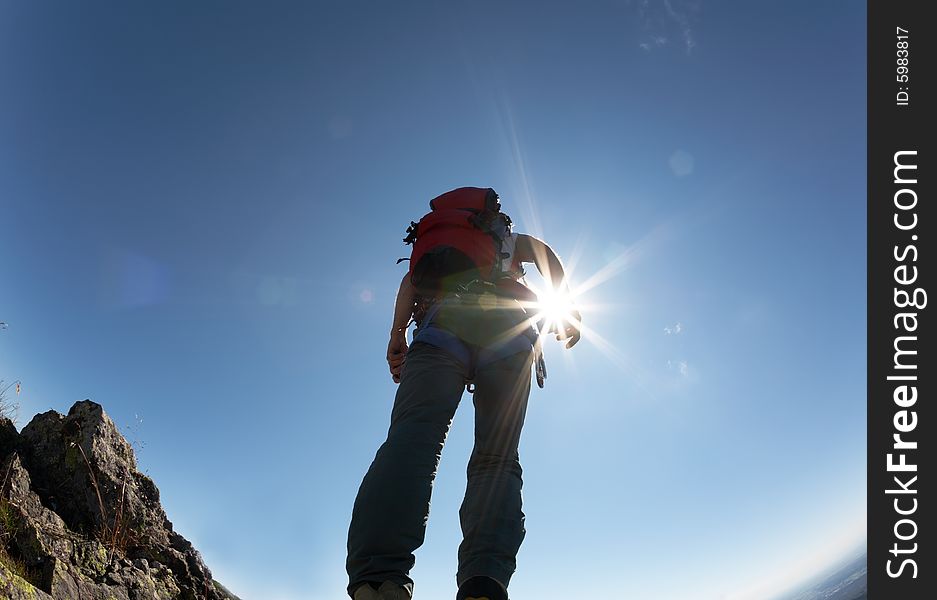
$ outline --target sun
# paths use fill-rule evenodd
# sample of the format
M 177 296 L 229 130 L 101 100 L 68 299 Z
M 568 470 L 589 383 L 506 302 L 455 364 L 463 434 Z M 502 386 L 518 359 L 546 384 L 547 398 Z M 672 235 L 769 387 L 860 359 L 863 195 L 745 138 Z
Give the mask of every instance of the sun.
M 571 293 L 554 289 L 549 287 L 534 290 L 538 297 L 537 301 L 532 303 L 533 315 L 532 320 L 542 325 L 541 336 L 553 331 L 562 331 L 567 325 L 571 324 L 578 327 L 580 317 L 577 316 L 577 303 Z

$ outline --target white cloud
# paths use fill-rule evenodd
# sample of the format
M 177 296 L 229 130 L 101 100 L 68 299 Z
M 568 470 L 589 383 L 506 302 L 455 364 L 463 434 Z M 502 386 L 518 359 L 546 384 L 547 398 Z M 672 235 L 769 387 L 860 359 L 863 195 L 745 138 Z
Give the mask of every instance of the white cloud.
M 670 327 L 665 327 L 664 329 L 665 335 L 678 335 L 683 331 L 683 327 L 681 323 L 677 322 L 674 326 Z
M 689 22 L 689 9 L 694 8 L 685 2 L 683 9 L 678 12 L 674 9 L 672 0 L 662 0 L 669 16 L 680 29 L 684 40 L 688 55 L 696 45 Z
M 699 0 L 641 0 L 637 5 L 638 18 L 645 33 L 643 40 L 639 43 L 639 47 L 648 52 L 654 49 L 667 45 L 671 37 L 682 39 L 687 54 L 691 53 L 696 44 L 692 21 L 701 6 Z
M 667 360 L 668 369 L 673 370 L 677 370 L 680 375 L 684 377 L 688 377 L 690 373 L 688 363 L 683 360 L 675 361 Z

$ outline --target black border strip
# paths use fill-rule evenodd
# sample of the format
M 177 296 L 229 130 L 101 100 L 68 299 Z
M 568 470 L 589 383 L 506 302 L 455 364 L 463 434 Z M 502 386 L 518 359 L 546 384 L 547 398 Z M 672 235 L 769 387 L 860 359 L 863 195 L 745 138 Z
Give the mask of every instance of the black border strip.
M 932 59 L 937 24 L 924 17 L 925 2 L 870 0 L 868 6 L 867 55 L 868 149 L 867 159 L 868 205 L 867 375 L 868 379 L 868 559 L 869 597 L 873 600 L 911 600 L 935 598 L 937 567 L 933 562 L 935 495 L 927 495 L 922 489 L 937 489 L 932 457 L 937 439 L 935 434 L 937 362 L 927 348 L 934 345 L 934 311 L 925 295 L 933 291 L 937 264 L 933 259 L 935 227 L 933 179 L 937 177 L 937 155 L 929 149 L 933 132 L 926 127 L 929 112 L 937 112 L 937 105 L 929 79 L 937 66 Z

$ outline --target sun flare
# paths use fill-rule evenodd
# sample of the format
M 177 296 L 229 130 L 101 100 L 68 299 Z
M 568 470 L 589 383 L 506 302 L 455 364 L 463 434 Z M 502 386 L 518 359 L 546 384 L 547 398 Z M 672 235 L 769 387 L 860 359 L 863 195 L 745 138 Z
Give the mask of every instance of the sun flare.
M 581 325 L 577 310 L 578 305 L 572 293 L 553 289 L 549 286 L 542 289 L 533 289 L 538 297 L 537 301 L 530 304 L 534 315 L 531 320 L 541 325 L 541 337 L 552 331 L 560 332 L 569 325 L 580 327 Z

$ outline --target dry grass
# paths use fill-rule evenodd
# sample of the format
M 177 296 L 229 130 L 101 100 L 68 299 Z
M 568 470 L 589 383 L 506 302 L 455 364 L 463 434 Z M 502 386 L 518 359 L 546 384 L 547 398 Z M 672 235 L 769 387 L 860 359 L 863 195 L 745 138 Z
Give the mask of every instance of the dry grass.
M 108 563 L 118 555 L 124 555 L 131 540 L 131 530 L 124 511 L 126 492 L 126 478 L 121 483 L 120 499 L 112 518 L 108 518 L 108 511 L 102 498 L 98 482 L 91 464 L 80 443 L 72 442 L 71 444 L 77 447 L 86 465 L 97 500 L 102 522 L 95 534 L 98 540 L 106 547 Z
M 15 401 L 8 399 L 7 394 L 8 391 L 15 386 L 18 394 L 20 382 L 18 381 L 14 381 L 4 386 L 4 380 L 0 380 L 0 418 L 8 418 L 12 421 L 16 421 L 19 406 Z

